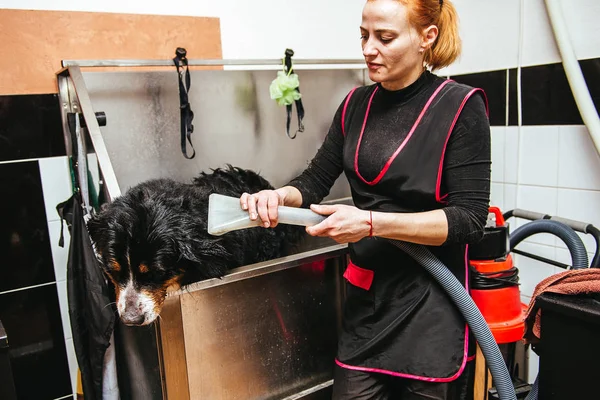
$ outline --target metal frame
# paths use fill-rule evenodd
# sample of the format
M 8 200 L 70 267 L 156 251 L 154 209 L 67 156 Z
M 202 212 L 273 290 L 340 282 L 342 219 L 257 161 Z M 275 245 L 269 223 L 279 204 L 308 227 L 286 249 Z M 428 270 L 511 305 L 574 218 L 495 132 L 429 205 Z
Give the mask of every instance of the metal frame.
M 89 208 L 89 199 L 87 195 L 87 168 L 85 135 L 88 134 L 97 157 L 103 186 L 109 202 L 122 194 L 94 111 L 81 69 L 83 67 L 152 67 L 173 66 L 172 60 L 62 60 L 64 68 L 57 73 L 64 136 L 68 156 L 73 156 L 74 152 L 72 140 L 67 118 L 68 113 L 82 113 L 86 124 L 86 128 L 80 128 L 81 134 L 77 139 L 77 153 L 80 157 L 75 161 L 78 172 L 77 177 L 84 196 L 84 206 Z M 333 242 L 330 245 L 271 261 L 242 267 L 234 270 L 222 279 L 212 279 L 185 287 L 184 291 L 196 291 L 287 269 L 299 265 L 308 259 L 312 261 L 325 258 L 332 253 L 337 255 L 347 252 L 347 245 L 340 245 Z M 281 65 L 282 59 L 241 60 L 189 60 L 189 66 L 220 66 L 235 65 L 240 66 Z M 343 59 L 296 59 L 294 65 L 320 65 L 359 64 L 364 67 L 363 60 Z M 349 199 L 341 199 L 336 202 L 347 202 Z M 181 290 L 170 295 L 182 294 Z
M 174 65 L 173 60 L 153 60 L 149 59 L 143 60 L 132 60 L 115 59 L 111 60 L 62 60 L 62 66 L 66 68 L 69 67 L 170 67 Z M 188 66 L 257 66 L 282 65 L 282 59 L 188 59 Z M 364 60 L 360 59 L 293 59 L 293 65 L 359 65 L 366 68 Z
M 96 153 L 103 181 L 108 197 L 111 201 L 122 193 L 121 192 L 100 129 L 80 67 L 76 66 L 71 66 L 60 71 L 57 75 L 63 125 L 63 131 L 67 148 L 67 155 L 71 157 L 74 153 L 67 118 L 67 113 L 82 113 L 86 124 L 86 130 Z M 87 167 L 84 162 L 87 152 L 85 146 L 84 131 L 78 141 L 80 159 L 77 163 L 82 190 L 87 191 Z M 86 195 L 85 206 L 89 208 L 89 200 Z
M 69 129 L 67 117 L 68 113 L 82 113 L 86 124 L 86 130 L 82 130 L 82 137 L 77 138 L 78 148 L 78 154 L 83 155 L 87 154 L 85 147 L 85 132 L 88 133 L 95 151 L 100 169 L 103 186 L 110 201 L 121 195 L 121 191 L 109 157 L 81 70 L 81 68 L 110 67 L 116 68 L 125 67 L 169 67 L 174 65 L 172 60 L 152 60 L 148 59 L 132 60 L 115 59 L 111 60 L 62 60 L 62 69 L 57 72 L 58 86 L 64 137 L 68 157 L 74 155 L 73 142 Z M 188 66 L 276 66 L 282 64 L 282 59 L 189 59 Z M 331 66 L 340 65 L 360 67 L 365 67 L 364 61 L 360 59 L 294 59 L 294 65 L 308 65 Z M 80 183 L 84 197 L 84 206 L 89 208 L 89 198 L 87 194 L 87 168 L 81 168 L 87 158 L 83 157 L 76 161 Z
M 198 291 L 239 281 L 292 268 L 308 263 L 321 261 L 333 257 L 342 256 L 348 252 L 347 248 L 347 244 L 339 244 L 335 243 L 318 249 L 303 252 L 263 262 L 240 267 L 232 270 L 222 278 L 216 278 L 205 280 L 190 284 L 176 291 L 170 292 L 166 295 L 169 297 L 179 296 L 183 294 Z

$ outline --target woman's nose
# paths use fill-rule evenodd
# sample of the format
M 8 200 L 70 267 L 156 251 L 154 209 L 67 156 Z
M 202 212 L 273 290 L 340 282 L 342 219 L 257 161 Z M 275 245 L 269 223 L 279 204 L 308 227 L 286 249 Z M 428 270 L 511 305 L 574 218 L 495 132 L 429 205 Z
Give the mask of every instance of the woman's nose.
M 368 40 L 364 43 L 363 48 L 363 55 L 366 57 L 372 57 L 377 55 L 377 50 L 375 45 L 372 40 Z

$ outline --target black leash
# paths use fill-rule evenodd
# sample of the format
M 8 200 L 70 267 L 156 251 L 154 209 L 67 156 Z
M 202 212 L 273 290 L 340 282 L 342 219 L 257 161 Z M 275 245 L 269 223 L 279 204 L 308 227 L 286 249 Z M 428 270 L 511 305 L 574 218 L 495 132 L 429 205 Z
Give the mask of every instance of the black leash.
M 187 51 L 183 48 L 178 47 L 176 50 L 176 57 L 172 58 L 174 63 L 177 68 L 179 83 L 180 109 L 181 131 L 181 149 L 185 158 L 192 159 L 195 157 L 195 150 L 191 141 L 191 135 L 194 129 L 192 122 L 194 115 L 190 105 L 188 96 L 191 84 L 191 80 L 189 70 L 188 61 L 186 57 Z M 186 147 L 186 139 L 192 149 L 192 155 L 188 157 Z
M 304 132 L 303 120 L 305 113 L 301 98 L 295 101 L 297 111 L 298 121 L 298 129 L 292 137 L 290 134 L 290 130 L 292 111 L 292 104 L 286 105 L 287 116 L 286 127 L 286 132 L 287 136 L 291 139 L 295 138 L 298 132 Z M 294 55 L 294 51 L 290 49 L 286 49 L 285 53 L 284 70 L 287 74 L 291 74 L 293 70 L 291 57 Z M 295 89 L 300 93 L 299 87 Z

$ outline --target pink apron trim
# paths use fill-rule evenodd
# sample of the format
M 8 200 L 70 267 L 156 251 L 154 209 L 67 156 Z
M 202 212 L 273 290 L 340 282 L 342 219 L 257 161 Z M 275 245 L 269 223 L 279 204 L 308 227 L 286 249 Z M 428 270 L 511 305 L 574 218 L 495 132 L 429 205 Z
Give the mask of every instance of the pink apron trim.
M 402 378 L 413 379 L 422 381 L 443 383 L 446 382 L 450 382 L 456 380 L 463 372 L 468 361 L 472 361 L 475 357 L 468 357 L 469 339 L 469 330 L 468 325 L 465 324 L 465 332 L 463 356 L 461 365 L 457 372 L 452 376 L 443 378 L 435 377 L 426 377 L 415 375 L 400 373 L 382 369 L 354 366 L 343 363 L 337 359 L 335 359 L 336 364 L 343 368 L 360 371 L 384 374 Z M 468 244 L 465 248 L 465 288 L 468 292 L 469 285 L 468 280 Z M 357 268 L 360 268 L 353 264 L 348 265 L 353 265 Z
M 442 152 L 438 168 L 438 171 L 435 196 L 438 203 L 446 203 L 445 199 L 448 194 L 441 195 L 441 184 L 443 165 L 445 154 L 446 149 L 450 136 L 459 117 L 468 99 L 475 93 L 479 91 L 482 93 L 486 106 L 486 113 L 489 118 L 489 108 L 487 98 L 484 91 L 481 89 L 475 88 L 469 92 L 463 100 L 447 133 L 447 135 Z
M 363 123 L 357 145 L 355 153 L 354 165 L 355 172 L 360 179 L 365 183 L 372 186 L 378 183 L 386 173 L 394 160 L 406 145 L 418 126 L 425 113 L 428 109 L 434 99 L 444 86 L 450 82 L 450 80 L 445 80 L 435 91 L 429 99 L 406 137 L 394 153 L 388 160 L 379 174 L 373 181 L 367 181 L 360 173 L 358 169 L 358 158 L 359 150 L 369 113 L 372 100 L 379 87 L 376 87 L 369 100 Z
M 347 97 L 343 108 L 342 115 L 341 126 L 343 135 L 345 138 L 345 118 L 346 112 L 350 99 L 357 88 L 353 88 L 349 93 Z
M 359 267 L 351 262 L 350 261 L 343 276 L 345 278 L 353 285 L 368 291 L 372 284 L 374 276 L 374 272 L 372 270 L 366 269 Z

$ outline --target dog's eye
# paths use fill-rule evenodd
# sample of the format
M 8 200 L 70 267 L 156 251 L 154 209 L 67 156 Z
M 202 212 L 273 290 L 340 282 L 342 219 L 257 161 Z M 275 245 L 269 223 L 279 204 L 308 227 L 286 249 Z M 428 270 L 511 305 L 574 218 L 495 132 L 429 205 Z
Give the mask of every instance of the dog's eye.
M 149 272 L 149 269 L 147 265 L 145 264 L 140 264 L 139 266 L 139 270 L 141 274 Z

